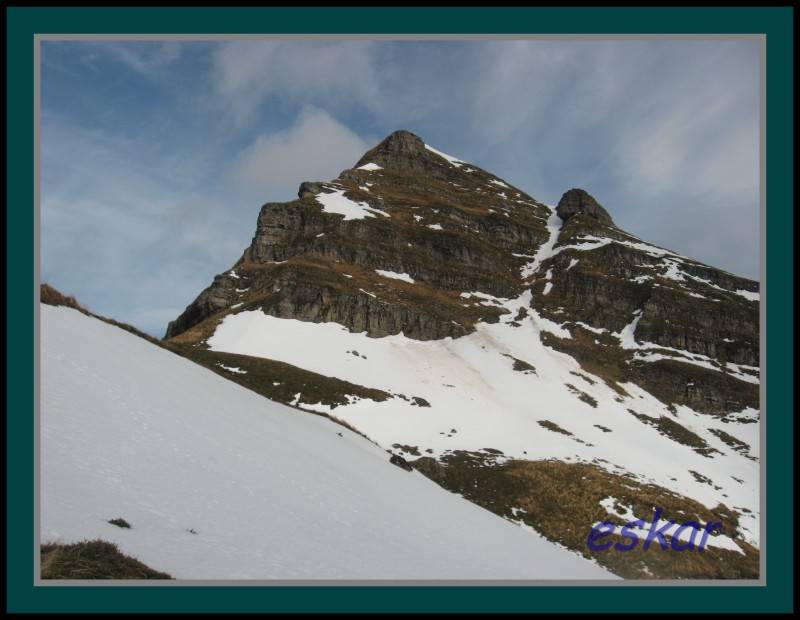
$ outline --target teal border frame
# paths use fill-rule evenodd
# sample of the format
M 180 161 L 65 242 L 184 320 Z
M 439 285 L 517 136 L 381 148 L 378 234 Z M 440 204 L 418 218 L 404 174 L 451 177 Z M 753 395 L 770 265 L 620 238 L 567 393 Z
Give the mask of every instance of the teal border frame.
M 10 8 L 6 9 L 7 27 L 7 416 L 7 612 L 16 612 L 418 612 L 689 612 L 785 612 L 793 610 L 793 183 L 793 7 L 689 8 L 685 7 L 445 8 L 169 8 Z M 645 586 L 617 589 L 612 593 L 604 586 L 207 586 L 137 587 L 33 586 L 33 526 L 34 322 L 34 104 L 34 34 L 176 34 L 766 34 L 766 256 L 769 302 L 766 306 L 768 383 L 766 398 L 770 412 L 766 441 L 769 465 L 766 489 L 766 530 L 779 533 L 769 537 L 766 547 L 766 586 Z

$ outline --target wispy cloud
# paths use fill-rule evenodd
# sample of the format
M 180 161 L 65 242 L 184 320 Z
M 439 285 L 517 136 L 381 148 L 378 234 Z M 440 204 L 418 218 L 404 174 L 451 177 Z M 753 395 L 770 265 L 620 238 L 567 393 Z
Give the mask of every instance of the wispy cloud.
M 141 75 L 151 79 L 162 77 L 172 64 L 180 58 L 183 44 L 179 41 L 115 42 L 103 44 L 106 52 L 114 59 Z M 91 63 L 97 59 L 97 54 L 90 54 L 84 57 L 85 61 Z
M 309 106 L 301 110 L 294 124 L 285 130 L 260 135 L 244 149 L 231 170 L 232 181 L 256 199 L 268 197 L 272 200 L 290 200 L 295 198 L 299 182 L 306 180 L 327 180 L 335 177 L 344 169 L 352 166 L 371 145 L 354 132 L 337 121 L 323 110 Z
M 383 96 L 378 89 L 374 55 L 377 43 L 369 41 L 303 41 L 235 41 L 220 45 L 212 55 L 212 87 L 219 100 L 220 108 L 240 126 L 252 120 L 265 100 L 271 97 L 278 97 L 284 102 L 296 105 L 316 104 L 326 107 L 355 100 L 368 103 Z

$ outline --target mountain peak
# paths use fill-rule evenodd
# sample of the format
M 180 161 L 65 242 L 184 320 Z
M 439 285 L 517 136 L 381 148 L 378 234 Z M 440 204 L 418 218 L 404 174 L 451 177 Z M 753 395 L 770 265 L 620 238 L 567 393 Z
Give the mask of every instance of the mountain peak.
M 435 178 L 450 178 L 458 167 L 464 162 L 433 149 L 418 136 L 408 130 L 397 130 L 388 135 L 385 139 L 364 154 L 356 164 L 356 169 L 368 164 L 375 164 L 392 171 L 407 174 L 427 176 Z
M 563 194 L 556 208 L 556 213 L 564 222 L 575 215 L 584 214 L 596 220 L 602 224 L 613 226 L 615 225 L 612 219 L 608 213 L 597 201 L 593 196 L 583 189 L 579 188 L 572 188 Z
M 407 130 L 397 130 L 388 135 L 376 148 L 386 151 L 396 152 L 417 155 L 424 153 L 425 149 L 425 143 L 420 137 Z
M 359 161 L 355 166 L 359 166 L 368 163 L 379 163 L 374 161 L 375 158 L 382 155 L 386 156 L 391 155 L 395 157 L 411 157 L 424 156 L 426 152 L 424 141 L 418 136 L 406 130 L 398 130 L 391 133 L 378 144 L 367 152 Z

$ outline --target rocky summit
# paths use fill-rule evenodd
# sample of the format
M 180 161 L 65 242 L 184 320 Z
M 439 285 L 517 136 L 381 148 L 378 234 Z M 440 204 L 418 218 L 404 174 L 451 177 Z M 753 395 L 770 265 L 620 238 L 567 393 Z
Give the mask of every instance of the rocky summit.
M 520 522 L 627 577 L 752 577 L 758 574 L 759 516 L 759 284 L 643 241 L 616 226 L 609 209 L 584 189 L 567 189 L 556 206 L 544 204 L 496 175 L 435 149 L 410 132 L 397 130 L 333 180 L 301 182 L 296 200 L 262 205 L 252 242 L 229 270 L 221 274 L 167 327 L 164 345 L 272 399 L 332 417 L 362 433 L 446 487 L 511 520 Z M 677 521 L 687 515 L 723 521 L 723 532 L 703 554 L 591 551 L 585 541 L 593 522 L 646 517 L 655 505 Z

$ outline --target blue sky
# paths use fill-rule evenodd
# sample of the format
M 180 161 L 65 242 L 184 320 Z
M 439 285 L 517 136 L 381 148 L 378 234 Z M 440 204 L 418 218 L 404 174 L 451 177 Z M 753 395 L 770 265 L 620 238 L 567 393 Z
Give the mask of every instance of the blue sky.
M 584 187 L 606 207 L 619 226 L 642 238 L 742 276 L 759 278 L 759 58 L 757 41 L 582 40 L 540 41 L 253 41 L 42 42 L 41 64 L 41 278 L 97 311 L 161 337 L 167 324 L 219 273 L 232 266 L 250 242 L 261 203 L 294 199 L 300 181 L 331 179 L 396 128 L 411 130 L 435 147 L 487 169 L 551 205 L 570 187 Z

